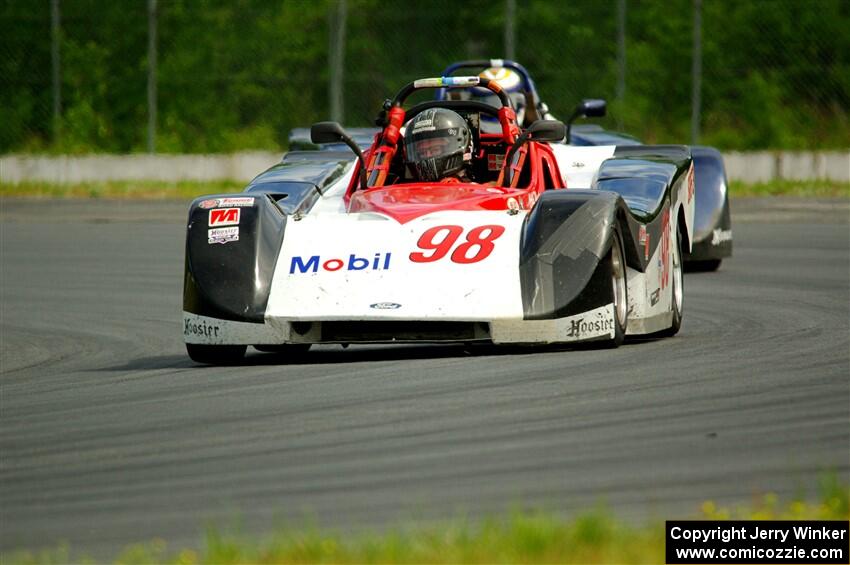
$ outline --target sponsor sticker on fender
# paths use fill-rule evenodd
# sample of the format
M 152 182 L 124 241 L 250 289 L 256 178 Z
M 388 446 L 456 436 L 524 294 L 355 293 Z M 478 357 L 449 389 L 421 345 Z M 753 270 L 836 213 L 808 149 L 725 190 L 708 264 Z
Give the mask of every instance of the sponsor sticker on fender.
M 639 243 L 644 246 L 645 260 L 649 260 L 650 244 L 650 239 L 645 226 L 640 226 L 639 231 Z
M 614 337 L 616 332 L 614 308 L 612 303 L 574 316 L 549 320 L 494 320 L 490 323 L 491 335 L 494 343 L 504 343 L 571 342 Z
M 692 162 L 688 174 L 688 203 L 692 202 L 695 192 L 695 181 L 694 166 Z
M 671 236 L 672 226 L 670 220 L 670 208 L 663 211 L 662 220 L 662 229 L 660 245 L 659 266 L 659 280 L 661 290 L 665 289 L 669 283 L 670 277 L 671 241 Z
M 219 199 L 219 206 L 224 207 L 230 206 L 241 207 L 248 207 L 253 206 L 255 198 L 251 197 L 231 197 L 229 198 L 223 198 Z
M 211 209 L 209 213 L 209 227 L 233 225 L 238 225 L 240 221 L 240 208 L 221 208 L 217 209 Z
M 711 243 L 716 246 L 726 242 L 732 241 L 732 230 L 723 230 L 718 228 L 712 231 L 712 239 Z
M 660 288 L 655 289 L 650 295 L 650 306 L 654 306 L 659 302 L 660 298 Z
M 219 207 L 251 207 L 254 203 L 254 197 L 227 197 L 225 198 L 209 199 L 202 201 L 198 206 L 204 209 L 207 209 Z
M 183 335 L 185 343 L 200 344 L 220 344 L 224 345 L 245 344 L 279 344 L 286 343 L 289 338 L 288 328 L 284 331 L 266 324 L 262 324 L 219 319 L 183 311 Z
M 239 226 L 235 227 L 215 228 L 208 230 L 208 244 L 224 244 L 230 242 L 239 240 Z
M 218 338 L 221 328 L 219 324 L 211 322 L 209 323 L 201 318 L 195 319 L 184 317 L 184 336 L 187 337 Z
M 603 313 L 596 313 L 593 315 L 576 319 L 571 319 L 566 337 L 578 339 L 585 337 L 595 336 L 608 334 L 614 330 L 614 320 L 605 316 Z

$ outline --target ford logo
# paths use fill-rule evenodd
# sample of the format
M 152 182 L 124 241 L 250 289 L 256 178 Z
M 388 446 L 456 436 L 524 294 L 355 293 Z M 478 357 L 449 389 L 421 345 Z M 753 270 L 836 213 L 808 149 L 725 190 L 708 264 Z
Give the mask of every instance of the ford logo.
M 401 306 L 400 304 L 391 302 L 381 302 L 375 303 L 370 305 L 370 308 L 374 309 L 385 310 L 392 310 L 400 308 Z

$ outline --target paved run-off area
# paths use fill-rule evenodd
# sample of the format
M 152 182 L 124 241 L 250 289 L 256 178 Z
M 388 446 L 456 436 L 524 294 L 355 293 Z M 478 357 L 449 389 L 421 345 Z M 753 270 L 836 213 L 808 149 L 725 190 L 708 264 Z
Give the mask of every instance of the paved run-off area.
M 692 516 L 702 499 L 747 503 L 755 493 L 814 494 L 818 473 L 832 469 L 847 484 L 850 470 L 850 216 L 847 201 L 758 200 L 733 202 L 735 256 L 716 273 L 687 274 L 684 330 L 674 339 L 632 342 L 618 349 L 467 350 L 462 347 L 321 347 L 295 361 L 255 352 L 238 368 L 199 367 L 184 355 L 180 321 L 185 203 L 16 201 L 0 200 L 0 550 L 36 548 L 67 540 L 75 549 L 110 555 L 128 543 L 160 536 L 174 545 L 195 545 L 208 520 L 260 534 L 279 521 L 313 517 L 320 524 L 347 528 L 505 510 L 519 504 L 570 514 L 602 501 L 624 518 Z

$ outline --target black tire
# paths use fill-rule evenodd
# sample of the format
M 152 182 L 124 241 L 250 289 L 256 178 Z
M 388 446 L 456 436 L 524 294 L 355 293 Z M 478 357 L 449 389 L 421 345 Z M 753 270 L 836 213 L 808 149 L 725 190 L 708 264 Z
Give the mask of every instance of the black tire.
M 671 289 L 672 297 L 672 308 L 673 314 L 671 327 L 658 333 L 661 335 L 669 337 L 677 334 L 681 327 L 683 315 L 684 296 L 683 257 L 680 232 L 677 229 L 674 233 L 675 240 L 672 246 L 673 251 L 672 264 Z
M 712 272 L 718 270 L 722 261 L 721 259 L 714 259 L 710 260 L 706 260 L 688 261 L 685 265 L 685 270 L 688 272 Z
M 280 354 L 286 354 L 295 356 L 306 353 L 310 348 L 312 344 L 282 344 L 280 345 L 254 345 L 253 347 L 257 350 L 262 352 Z
M 626 271 L 626 265 L 621 234 L 618 227 L 614 232 L 610 251 L 607 259 L 610 266 L 612 290 L 612 300 L 614 304 L 614 319 L 615 333 L 614 337 L 606 342 L 607 347 L 615 348 L 623 343 L 628 325 L 628 289 Z
M 242 360 L 245 354 L 247 347 L 246 345 L 214 345 L 192 344 L 186 343 L 187 353 L 192 360 L 198 363 L 213 365 L 230 365 L 238 363 Z

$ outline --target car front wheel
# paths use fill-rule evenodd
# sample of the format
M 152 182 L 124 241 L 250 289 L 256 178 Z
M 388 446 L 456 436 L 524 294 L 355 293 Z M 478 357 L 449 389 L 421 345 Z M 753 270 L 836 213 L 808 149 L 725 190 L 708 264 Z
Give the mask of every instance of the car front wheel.
M 683 270 L 682 257 L 681 238 L 677 229 L 674 233 L 675 240 L 672 246 L 672 322 L 671 327 L 661 333 L 665 336 L 672 336 L 678 333 L 681 327 L 683 315 L 684 292 L 683 287 Z
M 617 347 L 623 343 L 628 323 L 628 292 L 626 272 L 626 266 L 621 236 L 619 230 L 615 230 L 609 255 L 614 313 L 614 337 L 606 343 L 611 347 Z

